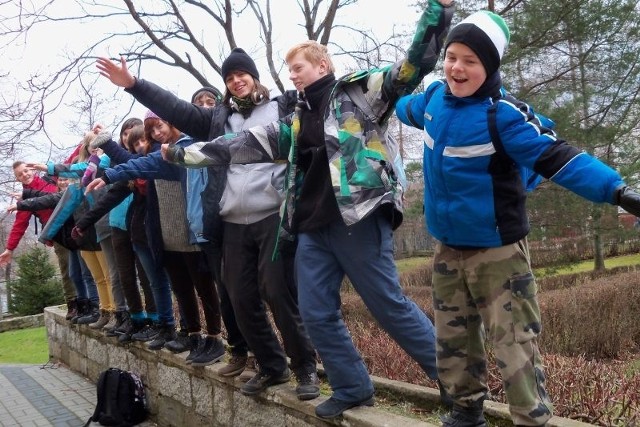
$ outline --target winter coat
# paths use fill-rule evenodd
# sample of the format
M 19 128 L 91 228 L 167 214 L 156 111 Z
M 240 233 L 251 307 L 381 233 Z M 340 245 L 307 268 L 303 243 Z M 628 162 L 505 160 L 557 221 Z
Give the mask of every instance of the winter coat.
M 211 109 L 199 107 L 177 97 L 173 94 L 148 81 L 137 79 L 133 87 L 125 90 L 134 96 L 136 100 L 151 109 L 160 117 L 166 120 L 181 131 L 190 136 L 196 141 L 207 141 L 225 133 L 240 130 L 227 127 L 230 118 L 234 113 L 229 106 L 220 104 Z M 202 194 L 200 200 L 202 206 L 202 237 L 216 247 L 222 244 L 222 219 L 220 213 L 220 202 L 227 187 L 227 165 L 214 165 L 206 168 L 208 176 L 202 177 L 205 185 L 201 192 L 197 187 L 191 186 L 189 192 L 198 191 Z M 277 116 L 267 119 L 263 123 L 285 116 L 293 112 L 297 97 L 295 91 L 289 91 L 270 100 L 277 105 Z M 271 192 L 270 188 L 277 188 L 282 178 L 282 173 L 267 181 L 266 177 L 273 174 L 263 171 L 261 178 L 263 178 L 259 193 L 252 190 L 242 193 L 248 195 L 262 194 L 264 189 L 269 190 L 271 195 L 281 197 L 282 190 Z M 253 216 L 245 215 L 242 219 L 237 218 L 232 222 L 251 223 L 278 211 L 272 207 L 266 208 L 267 204 L 262 202 L 260 211 Z M 241 172 L 242 166 L 238 165 L 232 175 L 247 178 Z M 260 168 L 274 168 L 273 164 L 268 166 L 254 166 L 252 170 L 259 172 Z M 225 200 L 239 201 L 235 196 L 229 195 Z M 227 213 L 231 212 L 232 205 L 227 204 Z M 191 213 L 195 215 L 197 210 L 191 209 Z M 238 188 L 242 185 L 237 185 L 232 188 Z M 229 220 L 228 215 L 224 220 Z
M 187 205 L 185 188 L 187 184 L 186 170 L 175 166 L 164 161 L 159 150 L 144 156 L 135 158 L 106 170 L 103 179 L 107 182 L 112 182 L 142 178 L 148 180 L 156 180 L 155 184 L 158 189 L 156 193 L 163 202 L 157 205 L 164 250 L 186 252 L 199 250 L 193 245 L 197 240 L 197 236 L 201 234 L 201 225 L 196 222 L 190 223 L 189 219 L 197 218 L 197 215 L 191 215 L 187 213 Z M 189 145 L 193 140 L 185 135 L 182 135 L 175 145 Z M 166 191 L 176 192 L 177 198 L 167 197 Z M 179 226 L 168 226 L 167 220 L 174 220 Z M 172 182 L 178 184 L 178 188 L 174 188 Z M 181 223 L 185 225 L 185 229 L 181 229 Z M 162 190 L 163 194 L 159 194 Z
M 428 86 L 425 92 L 404 97 L 397 102 L 396 113 L 401 122 L 424 129 L 424 201 L 426 222 L 429 232 L 440 241 L 451 246 L 476 247 L 497 247 L 516 242 L 529 234 L 529 225 L 525 208 L 526 194 L 521 165 L 593 202 L 613 202 L 614 190 L 624 184 L 617 172 L 586 153 L 569 145 L 544 124 L 544 120 L 527 103 L 504 99 L 497 101 L 496 123 L 506 158 L 494 147 L 487 125 L 487 111 L 494 101 L 491 96 L 454 97 L 444 81 L 435 81 Z
M 354 224 L 383 207 L 391 214 L 390 219 L 394 228 L 402 223 L 402 192 L 397 182 L 394 163 L 396 147 L 388 146 L 385 137 L 387 121 L 398 98 L 413 92 L 424 76 L 434 68 L 452 17 L 453 8 L 445 7 L 432 0 L 428 4 L 419 21 L 413 41 L 407 52 L 407 58 L 389 66 L 351 74 L 338 80 L 331 93 L 324 116 L 324 138 L 332 186 L 341 217 L 346 225 Z M 184 149 L 175 146 L 168 154 L 170 159 L 189 166 L 204 166 L 216 164 L 280 161 L 289 161 L 285 185 L 286 195 L 282 210 L 282 236 L 291 238 L 297 190 L 305 178 L 297 165 L 297 133 L 300 128 L 299 117 L 301 106 L 297 106 L 294 114 L 273 124 L 218 138 L 210 143 L 196 143 Z M 347 94 L 345 85 L 359 85 L 364 95 L 364 100 L 358 100 L 359 107 Z
M 18 211 L 29 212 L 39 211 L 48 209 L 54 212 L 42 233 L 41 238 L 48 234 L 50 238 L 47 239 L 58 243 L 70 250 L 77 250 L 96 251 L 100 250 L 96 233 L 95 227 L 87 227 L 80 240 L 71 238 L 71 231 L 75 225 L 75 220 L 81 216 L 88 206 L 88 202 L 84 200 L 78 205 L 68 206 L 66 210 L 64 206 L 57 207 L 63 196 L 64 192 L 55 191 L 55 193 L 51 193 L 21 201 L 17 205 Z M 68 187 L 65 191 L 69 191 Z
M 43 226 L 46 224 L 53 211 L 54 204 L 52 207 L 44 208 L 31 211 L 23 210 L 19 209 L 7 240 L 6 249 L 14 251 L 28 228 L 30 218 L 35 215 Z M 23 202 L 25 195 L 32 195 L 36 192 L 51 193 L 58 193 L 57 185 L 38 176 L 34 176 L 32 182 L 28 185 L 23 184 Z

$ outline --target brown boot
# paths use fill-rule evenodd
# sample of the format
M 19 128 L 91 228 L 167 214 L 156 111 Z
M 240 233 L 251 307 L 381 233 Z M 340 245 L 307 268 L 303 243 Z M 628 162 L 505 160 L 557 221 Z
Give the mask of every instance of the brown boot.
M 100 310 L 100 316 L 96 322 L 88 324 L 91 329 L 101 329 L 110 321 L 112 314 L 112 313 L 106 310 Z
M 65 316 L 66 320 L 70 320 L 74 317 L 77 316 L 78 311 L 78 307 L 77 298 L 74 298 L 67 301 L 67 308 L 68 310 Z

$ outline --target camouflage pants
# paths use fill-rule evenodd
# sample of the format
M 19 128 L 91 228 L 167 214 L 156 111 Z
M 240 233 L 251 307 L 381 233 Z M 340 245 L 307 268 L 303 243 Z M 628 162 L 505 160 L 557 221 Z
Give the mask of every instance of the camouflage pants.
M 544 386 L 545 379 L 536 338 L 541 330 L 539 306 L 537 300 L 537 286 L 530 268 L 528 249 L 526 239 L 513 244 L 501 247 L 473 250 L 456 250 L 440 243 L 436 247 L 433 272 L 433 294 L 437 343 L 437 365 L 440 378 L 447 391 L 458 405 L 469 407 L 480 407 L 487 394 L 487 365 L 485 349 L 485 338 L 492 342 L 514 424 L 527 425 L 542 425 L 552 417 L 552 407 Z

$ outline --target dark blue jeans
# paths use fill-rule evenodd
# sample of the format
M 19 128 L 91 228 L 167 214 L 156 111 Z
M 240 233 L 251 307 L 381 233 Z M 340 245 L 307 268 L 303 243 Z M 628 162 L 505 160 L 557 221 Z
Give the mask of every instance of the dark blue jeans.
M 171 286 L 169 278 L 163 267 L 154 261 L 153 255 L 149 247 L 133 244 L 134 250 L 139 260 L 142 265 L 151 286 L 158 315 L 160 322 L 167 325 L 174 325 L 175 321 L 173 313 Z
M 98 302 L 99 298 L 95 282 L 89 270 L 81 256 L 79 251 L 75 250 L 69 250 L 69 275 L 76 289 L 76 294 L 79 299 L 86 299 L 94 302 Z
M 374 390 L 364 362 L 355 347 L 343 319 L 341 309 L 340 289 L 345 273 L 369 310 L 380 325 L 421 367 L 433 379 L 437 378 L 435 350 L 435 330 L 432 323 L 420 308 L 402 293 L 393 256 L 393 236 L 389 221 L 379 213 L 374 214 L 349 227 L 339 221 L 310 232 L 298 234 L 298 246 L 295 260 L 299 307 L 305 326 L 322 361 L 335 398 L 350 402 L 361 401 L 371 396 Z

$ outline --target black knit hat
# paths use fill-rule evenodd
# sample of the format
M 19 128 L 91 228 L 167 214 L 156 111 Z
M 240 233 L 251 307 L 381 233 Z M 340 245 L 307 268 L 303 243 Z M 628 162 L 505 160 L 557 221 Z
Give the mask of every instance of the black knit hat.
M 470 15 L 450 30 L 445 43 L 445 51 L 451 43 L 458 42 L 464 44 L 474 51 L 482 63 L 489 77 L 498 70 L 505 50 L 510 40 L 510 32 L 508 27 L 502 17 L 490 11 L 479 11 Z
M 222 64 L 221 68 L 221 72 L 223 80 L 226 81 L 227 76 L 234 71 L 243 71 L 251 75 L 257 80 L 259 80 L 259 74 L 254 62 L 244 50 L 240 48 L 234 48 Z
M 200 94 L 204 93 L 208 93 L 212 95 L 216 101 L 216 102 L 220 102 L 222 99 L 222 94 L 217 88 L 213 87 L 204 86 L 194 92 L 191 99 L 191 103 L 194 103 L 196 99 Z

